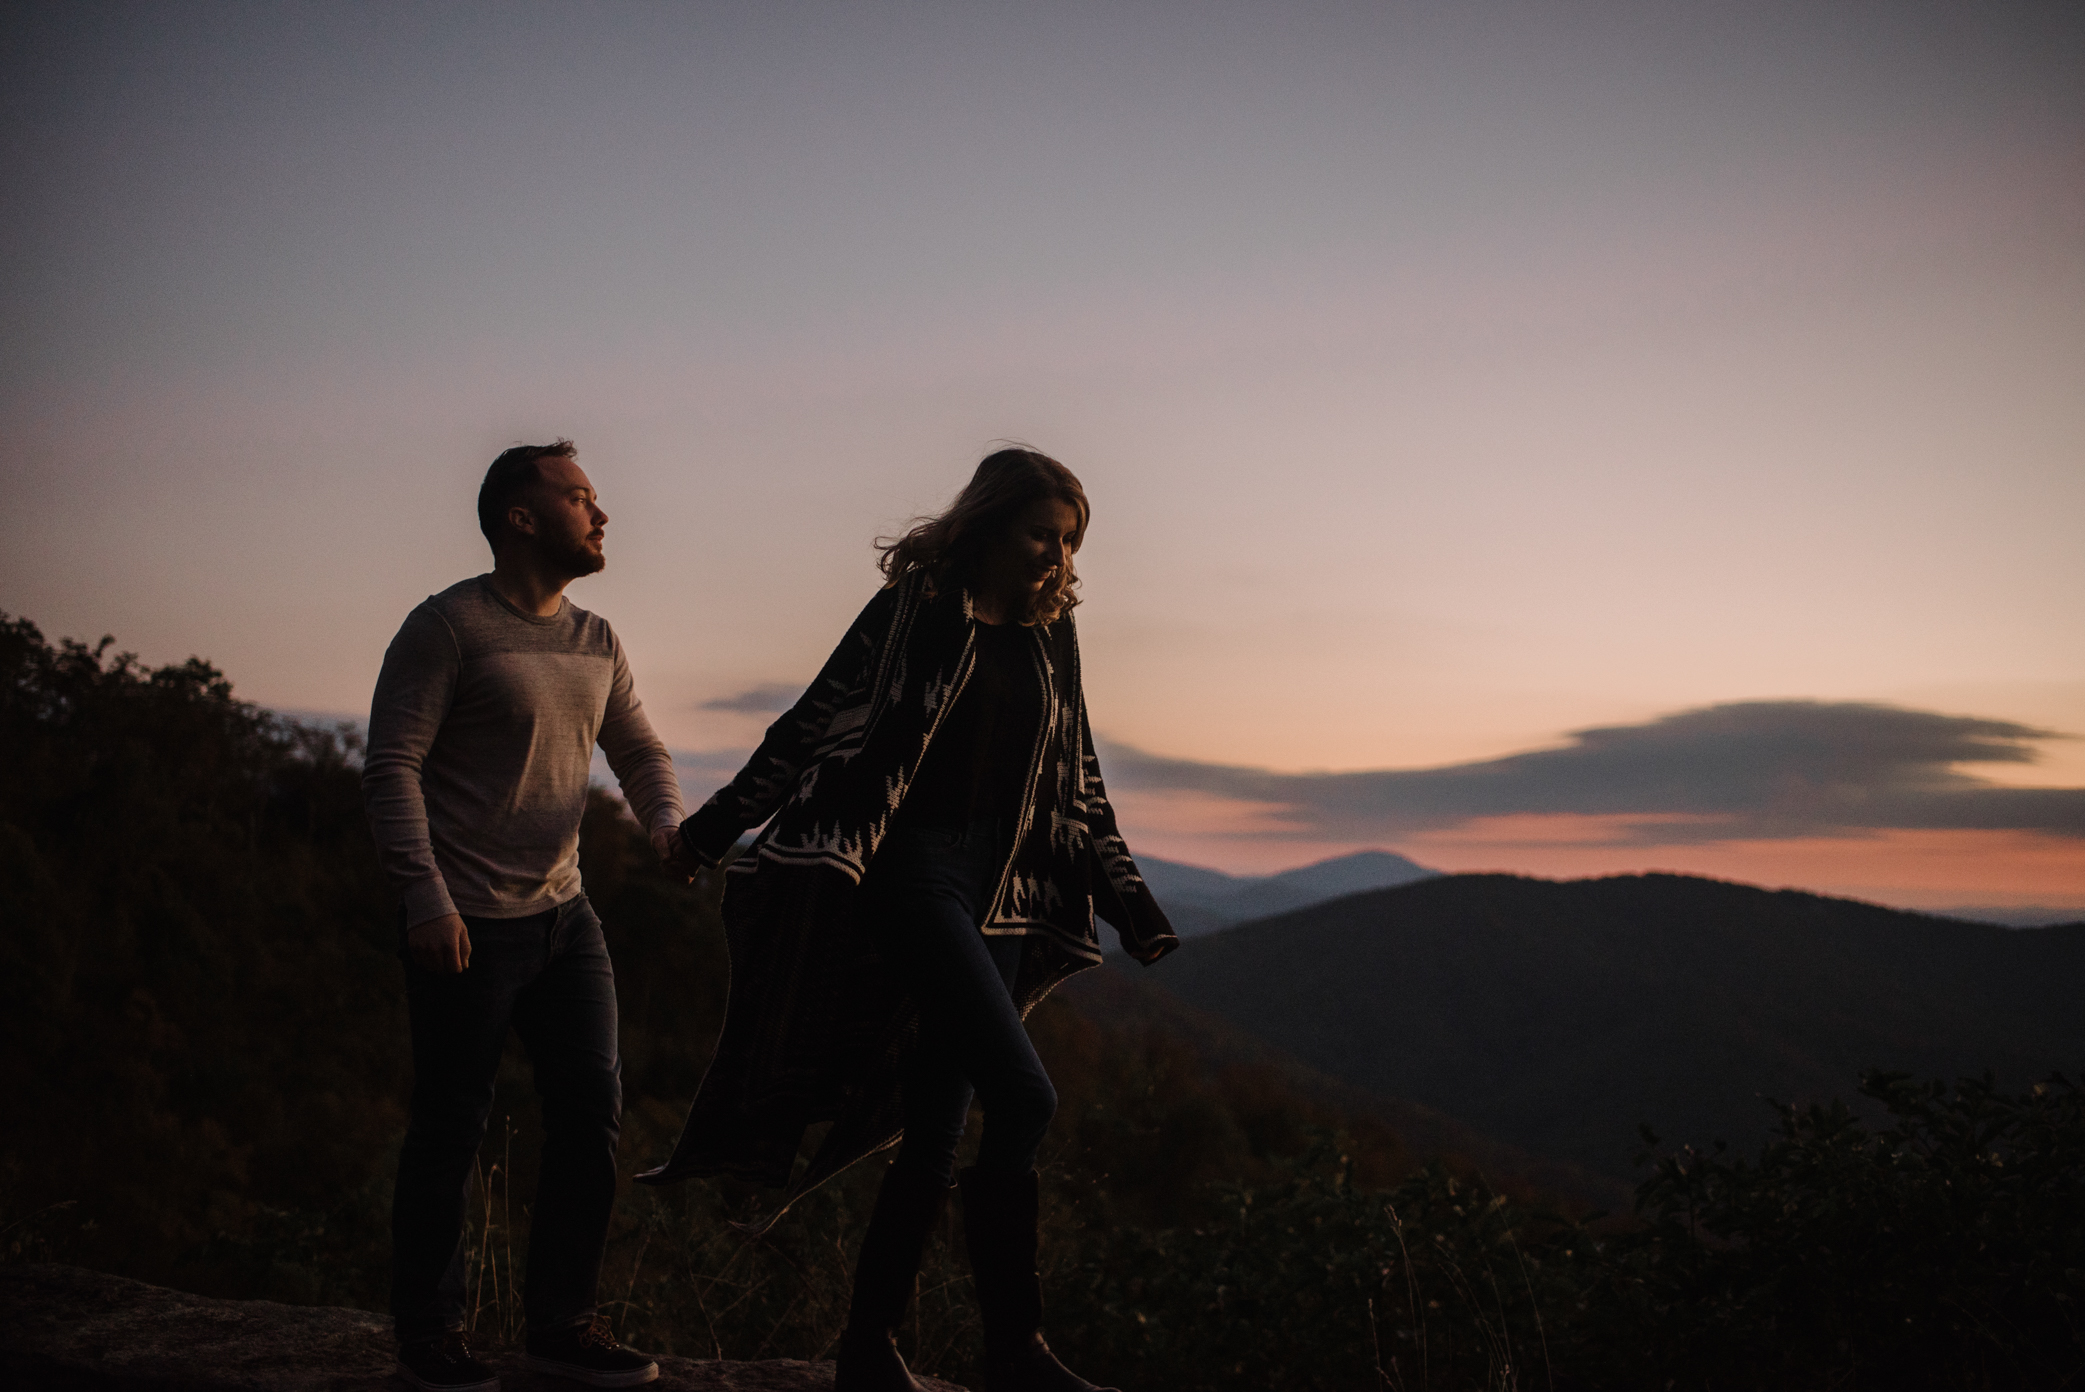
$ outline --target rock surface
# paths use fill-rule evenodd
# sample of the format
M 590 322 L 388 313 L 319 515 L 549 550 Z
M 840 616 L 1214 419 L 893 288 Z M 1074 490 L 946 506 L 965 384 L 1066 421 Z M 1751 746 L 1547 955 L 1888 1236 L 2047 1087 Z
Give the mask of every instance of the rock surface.
M 402 1391 L 408 1385 L 395 1374 L 388 1318 L 367 1311 L 209 1299 L 81 1269 L 54 1265 L 0 1265 L 0 1384 L 41 1392 L 325 1392 Z M 658 1392 L 831 1392 L 832 1363 L 783 1360 L 736 1362 L 659 1357 Z M 572 1392 L 579 1384 L 522 1372 L 518 1353 L 489 1355 L 509 1392 Z M 953 1384 L 920 1378 L 929 1392 L 964 1392 Z

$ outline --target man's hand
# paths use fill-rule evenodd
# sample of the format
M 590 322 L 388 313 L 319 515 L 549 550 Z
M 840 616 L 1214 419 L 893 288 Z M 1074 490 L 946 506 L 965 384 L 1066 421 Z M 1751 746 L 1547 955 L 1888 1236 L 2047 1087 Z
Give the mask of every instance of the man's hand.
M 701 868 L 689 854 L 680 830 L 677 826 L 652 831 L 650 841 L 665 870 L 686 882 L 691 882 Z
M 452 913 L 413 925 L 407 932 L 408 951 L 413 961 L 428 972 L 459 974 L 468 967 L 471 951 L 470 940 L 462 916 Z

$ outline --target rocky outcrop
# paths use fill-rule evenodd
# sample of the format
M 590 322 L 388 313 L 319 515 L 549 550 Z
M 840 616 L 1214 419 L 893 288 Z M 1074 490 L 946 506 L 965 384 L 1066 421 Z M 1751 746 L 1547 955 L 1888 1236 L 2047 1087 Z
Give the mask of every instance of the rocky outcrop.
M 407 1385 L 395 1375 L 388 1318 L 364 1311 L 210 1299 L 62 1265 L 0 1265 L 0 1384 L 41 1392 L 163 1392 L 401 1392 Z M 659 1392 L 831 1392 L 832 1364 L 789 1360 L 737 1362 L 660 1357 Z M 509 1392 L 572 1392 L 576 1383 L 522 1373 L 518 1354 L 490 1355 Z M 921 1378 L 932 1392 L 964 1392 L 953 1384 Z

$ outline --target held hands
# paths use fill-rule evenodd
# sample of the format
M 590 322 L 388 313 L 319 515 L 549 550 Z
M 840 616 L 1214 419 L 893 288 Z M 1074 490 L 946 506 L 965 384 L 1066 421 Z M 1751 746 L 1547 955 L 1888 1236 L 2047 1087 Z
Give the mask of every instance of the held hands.
M 470 939 L 462 918 L 452 913 L 413 925 L 407 932 L 407 949 L 414 963 L 431 973 L 458 974 L 468 967 L 471 951 Z
M 650 836 L 651 844 L 660 858 L 663 868 L 684 882 L 691 882 L 703 867 L 697 863 L 689 852 L 678 826 L 653 831 Z

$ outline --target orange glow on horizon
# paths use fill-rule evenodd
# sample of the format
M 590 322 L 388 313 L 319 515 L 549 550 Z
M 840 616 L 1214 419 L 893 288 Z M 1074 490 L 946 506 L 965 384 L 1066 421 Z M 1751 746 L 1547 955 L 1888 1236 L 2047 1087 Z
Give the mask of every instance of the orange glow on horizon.
M 1480 819 L 1456 827 L 1420 833 L 1395 841 L 1334 842 L 1305 838 L 1280 821 L 1278 806 L 1234 803 L 1204 794 L 1130 792 L 1114 796 L 1132 851 L 1243 874 L 1266 874 L 1362 849 L 1389 849 L 1447 873 L 1493 871 L 1562 878 L 1665 871 L 1862 899 L 1909 908 L 2085 906 L 2085 841 L 2032 832 L 1976 830 L 1890 830 L 1857 836 L 1710 842 L 1632 843 L 1628 831 L 1645 826 L 1643 818 L 1566 815 L 1520 815 Z

